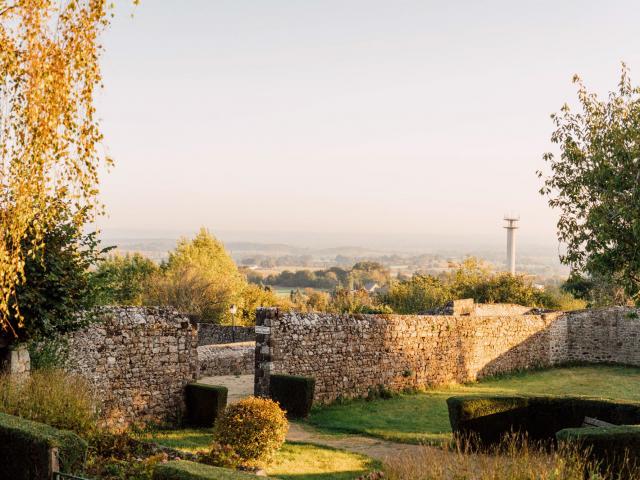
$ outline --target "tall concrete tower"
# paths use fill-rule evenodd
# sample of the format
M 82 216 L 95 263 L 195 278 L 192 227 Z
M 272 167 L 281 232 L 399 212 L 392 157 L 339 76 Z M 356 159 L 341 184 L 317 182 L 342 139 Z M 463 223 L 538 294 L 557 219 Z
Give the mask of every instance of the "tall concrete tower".
M 516 248 L 516 231 L 518 228 L 517 223 L 519 220 L 519 216 L 512 214 L 506 214 L 503 219 L 508 223 L 504 227 L 507 231 L 507 248 L 506 263 L 508 271 L 513 275 L 515 274 Z

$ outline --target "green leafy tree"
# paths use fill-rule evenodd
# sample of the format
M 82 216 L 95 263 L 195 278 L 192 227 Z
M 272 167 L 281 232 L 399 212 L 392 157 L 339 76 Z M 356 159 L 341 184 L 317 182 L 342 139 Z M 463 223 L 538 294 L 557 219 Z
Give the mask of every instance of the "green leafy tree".
M 96 280 L 100 285 L 99 303 L 106 305 L 142 305 L 144 292 L 149 280 L 159 269 L 158 265 L 148 258 L 138 253 L 122 255 L 116 254 L 109 257 L 100 263 L 94 274 Z
M 606 278 L 622 287 L 636 302 L 640 300 L 640 90 L 632 85 L 624 64 L 617 91 L 611 92 L 605 100 L 588 91 L 578 76 L 573 78 L 578 87 L 579 110 L 574 113 L 566 103 L 559 113 L 551 116 L 556 127 L 550 140 L 559 147 L 560 154 L 546 153 L 544 158 L 550 169 L 549 175 L 538 172 L 539 176 L 545 178 L 540 193 L 547 196 L 550 206 L 559 210 L 558 238 L 566 247 L 566 252 L 559 258 L 577 272 Z
M 205 229 L 201 229 L 199 233 L 191 240 L 184 238 L 179 241 L 175 250 L 169 254 L 169 258 L 161 267 L 160 271 L 152 277 L 144 297 L 144 304 L 171 305 L 184 312 L 199 317 L 203 320 L 211 320 L 219 323 L 230 320 L 229 309 L 231 305 L 240 303 L 247 284 L 245 277 L 240 273 L 236 265 L 225 249 L 223 244 Z
M 99 263 L 104 250 L 100 249 L 95 233 L 83 234 L 71 220 L 47 229 L 44 238 L 46 248 L 37 251 L 37 255 L 27 258 L 24 268 L 26 281 L 18 286 L 16 295 L 21 307 L 21 314 L 24 319 L 23 327 L 15 329 L 20 341 L 48 339 L 80 328 L 90 321 L 90 316 L 80 314 L 83 310 L 87 310 L 95 305 L 100 286 L 90 271 Z
M 421 275 L 417 274 L 412 277 L 403 281 L 394 282 L 386 293 L 382 297 L 382 301 L 391 307 L 396 313 L 407 314 L 425 313 L 435 308 L 442 306 L 452 299 L 451 289 L 438 278 L 428 275 Z

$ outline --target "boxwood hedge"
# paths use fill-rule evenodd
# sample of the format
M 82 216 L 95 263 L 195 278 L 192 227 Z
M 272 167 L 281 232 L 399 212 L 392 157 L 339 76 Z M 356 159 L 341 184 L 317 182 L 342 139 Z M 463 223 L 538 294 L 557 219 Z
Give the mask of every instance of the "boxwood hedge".
M 50 453 L 55 447 L 58 451 L 58 459 L 61 473 L 77 473 L 82 471 L 86 457 L 87 443 L 73 432 L 57 429 L 48 425 L 5 414 L 0 412 L 0 464 L 2 468 L 2 478 L 17 480 L 49 479 L 51 474 L 50 469 Z
M 526 433 L 531 440 L 543 440 L 579 442 L 584 448 L 590 448 L 595 459 L 609 465 L 627 455 L 640 456 L 640 437 L 640 408 L 640 404 L 619 402 L 579 397 L 528 396 L 461 396 L 447 399 L 451 426 L 454 433 L 462 438 L 474 437 L 485 445 L 499 442 L 503 435 L 512 431 Z M 592 417 L 620 426 L 610 427 L 596 427 L 580 428 L 585 417 Z
M 160 464 L 154 468 L 152 480 L 249 480 L 259 478 L 254 475 L 236 471 L 202 464 L 189 461 L 180 460 Z M 268 477 L 259 477 L 263 479 Z
M 201 427 L 212 427 L 215 421 L 225 409 L 227 402 L 228 389 L 223 386 L 217 386 L 198 383 L 191 383 L 185 386 L 186 419 L 188 424 L 192 426 Z
M 304 418 L 308 416 L 312 407 L 315 388 L 315 379 L 310 377 L 275 374 L 270 375 L 270 384 L 269 388 L 270 396 L 274 401 L 278 402 L 283 409 L 287 412 L 287 416 L 291 418 Z

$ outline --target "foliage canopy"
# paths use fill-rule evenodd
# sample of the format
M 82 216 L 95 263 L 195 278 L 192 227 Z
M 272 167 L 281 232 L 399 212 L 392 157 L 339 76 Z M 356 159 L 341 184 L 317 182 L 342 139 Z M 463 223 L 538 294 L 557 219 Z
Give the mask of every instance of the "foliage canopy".
M 539 193 L 548 196 L 549 206 L 559 209 L 558 238 L 566 247 L 566 252 L 560 256 L 562 262 L 572 267 L 575 271 L 608 278 L 623 287 L 637 302 L 640 298 L 640 88 L 632 86 L 626 66 L 623 64 L 618 90 L 610 93 L 605 100 L 588 91 L 578 75 L 573 78 L 578 87 L 579 111 L 573 112 L 566 103 L 558 114 L 551 115 L 556 128 L 550 140 L 560 148 L 560 154 L 547 153 L 543 156 L 552 172 L 547 176 L 538 172 L 545 182 Z
M 24 328 L 24 320 L 16 293 L 19 285 L 25 281 L 25 262 L 44 248 L 46 229 L 58 223 L 62 211 L 68 211 L 77 227 L 82 225 L 98 211 L 96 198 L 100 165 L 110 162 L 98 148 L 102 138 L 93 103 L 95 89 L 101 82 L 99 60 L 101 49 L 98 37 L 107 24 L 107 5 L 105 0 L 68 0 L 64 2 L 49 0 L 16 0 L 12 3 L 0 0 L 0 306 L 0 329 L 15 335 L 15 327 L 8 319 L 17 318 L 17 328 Z

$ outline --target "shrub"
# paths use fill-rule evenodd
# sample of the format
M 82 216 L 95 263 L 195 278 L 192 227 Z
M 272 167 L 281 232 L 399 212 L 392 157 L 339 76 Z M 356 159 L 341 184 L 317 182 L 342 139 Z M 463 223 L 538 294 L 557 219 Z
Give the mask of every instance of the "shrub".
M 585 398 L 573 397 L 516 396 L 510 397 L 475 396 L 471 397 L 452 397 L 447 400 L 451 425 L 453 432 L 464 436 L 475 435 L 484 444 L 499 442 L 504 434 L 514 431 L 526 432 L 532 440 L 545 440 L 554 439 L 557 431 L 567 428 L 577 428 L 581 426 L 585 416 L 594 417 L 615 424 L 631 424 L 640 423 L 640 405 Z
M 591 447 L 591 457 L 605 467 L 612 467 L 628 460 L 637 461 L 635 452 L 640 445 L 640 426 L 624 426 L 605 428 L 580 428 L 586 415 L 617 425 L 640 424 L 640 404 L 620 403 L 596 399 L 568 397 L 534 397 L 516 396 L 514 397 L 452 397 L 447 400 L 452 430 L 460 438 L 476 438 L 483 446 L 498 444 L 509 432 L 523 432 L 532 440 L 552 441 L 556 439 L 576 442 L 582 447 Z
M 31 480 L 35 478 L 48 478 L 50 473 L 51 449 L 57 448 L 60 471 L 67 473 L 76 473 L 82 470 L 87 449 L 87 443 L 72 432 L 55 429 L 48 425 L 23 419 L 15 416 L 0 413 L 0 463 L 2 471 L 2 478 L 17 480 Z
M 268 463 L 276 452 L 283 444 L 288 430 L 288 423 L 284 412 L 273 400 L 251 397 L 234 404 L 230 405 L 216 423 L 214 430 L 214 439 L 222 445 L 230 445 L 240 457 L 250 465 Z
M 154 470 L 153 475 L 153 480 L 254 480 L 257 478 L 255 475 L 202 464 L 183 460 L 179 460 L 157 465 Z
M 12 318 L 11 322 L 14 327 L 18 340 L 41 339 L 79 329 L 88 324 L 91 319 L 88 315 L 80 316 L 77 311 L 90 309 L 95 303 L 99 287 L 90 271 L 99 261 L 102 253 L 95 233 L 85 235 L 68 219 L 59 224 L 47 227 L 44 239 L 45 247 L 34 256 L 27 256 L 24 267 L 25 282 L 17 286 L 16 296 L 23 319 Z M 33 240 L 27 237 L 24 241 L 26 247 Z
M 625 470 L 634 469 L 640 465 L 640 425 L 626 425 L 624 426 L 589 428 L 572 428 L 560 430 L 556 434 L 556 439 L 561 443 L 571 443 L 576 444 L 588 451 L 591 457 L 626 474 Z M 626 478 L 638 478 L 628 474 Z
M 187 413 L 187 421 L 190 425 L 200 427 L 212 427 L 216 419 L 222 414 L 227 403 L 228 390 L 226 387 L 209 385 L 198 383 L 190 383 L 185 388 L 185 397 Z
M 0 377 L 0 411 L 5 413 L 48 424 L 54 427 L 73 431 L 83 436 L 94 430 L 98 417 L 96 399 L 90 387 L 84 379 L 76 375 L 69 374 L 61 370 L 41 370 L 32 372 L 28 379 L 18 382 L 7 376 Z
M 214 442 L 209 452 L 199 454 L 197 460 L 198 462 L 213 466 L 236 469 L 241 466 L 243 462 L 242 458 L 238 455 L 232 447 L 228 445 L 222 445 L 216 442 Z
M 288 416 L 292 418 L 304 418 L 308 416 L 312 407 L 315 388 L 315 379 L 310 377 L 283 375 L 274 374 L 270 376 L 270 396 L 275 401 L 286 411 Z

